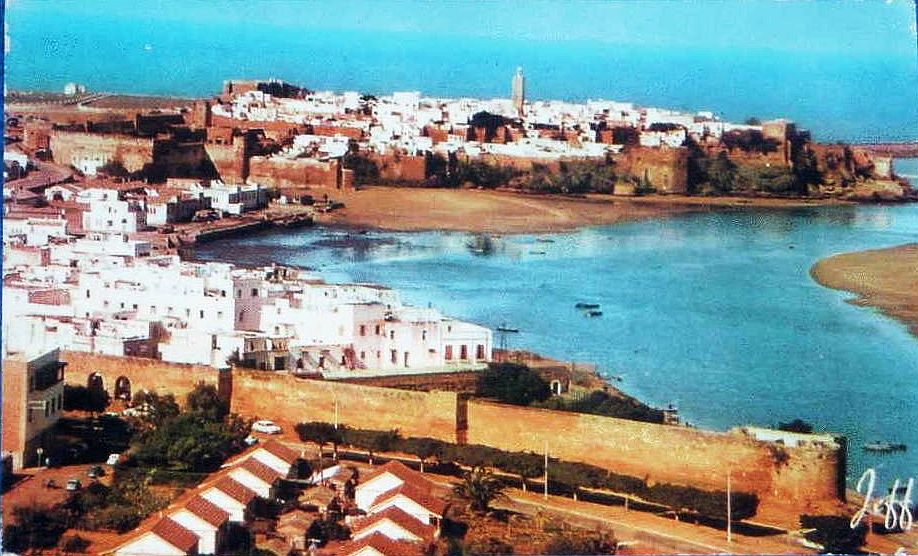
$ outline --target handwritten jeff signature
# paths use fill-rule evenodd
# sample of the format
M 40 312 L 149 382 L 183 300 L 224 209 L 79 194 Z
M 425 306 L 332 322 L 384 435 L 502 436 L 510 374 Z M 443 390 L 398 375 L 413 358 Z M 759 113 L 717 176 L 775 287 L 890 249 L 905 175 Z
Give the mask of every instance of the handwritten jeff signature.
M 876 471 L 869 467 L 860 478 L 856 486 L 856 491 L 864 496 L 863 506 L 855 513 L 850 522 L 850 527 L 854 529 L 869 515 L 882 515 L 884 519 L 884 525 L 887 530 L 898 530 L 907 531 L 911 529 L 913 524 L 913 516 L 912 511 L 913 505 L 911 497 L 914 484 L 914 478 L 909 478 L 905 487 L 901 486 L 900 480 L 896 479 L 888 495 L 880 497 L 874 497 L 874 491 L 876 480 Z M 866 491 L 861 491 L 866 481 Z

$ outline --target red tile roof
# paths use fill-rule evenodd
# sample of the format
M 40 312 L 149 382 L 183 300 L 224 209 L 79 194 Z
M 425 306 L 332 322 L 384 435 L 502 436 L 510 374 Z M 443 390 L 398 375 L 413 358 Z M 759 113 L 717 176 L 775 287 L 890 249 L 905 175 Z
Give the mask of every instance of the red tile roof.
M 282 460 L 292 465 L 300 456 L 295 450 L 291 449 L 277 441 L 271 440 L 262 445 L 261 448 L 276 456 Z
M 279 479 L 284 476 L 274 469 L 268 466 L 254 458 L 249 457 L 240 465 L 238 467 L 245 470 L 270 485 L 272 485 Z
M 350 527 L 355 536 L 364 530 L 372 527 L 382 521 L 387 519 L 409 532 L 423 539 L 432 540 L 436 532 L 436 527 L 432 525 L 422 523 L 417 519 L 397 507 L 390 507 L 382 511 L 356 520 L 351 523 Z
M 199 495 L 196 495 L 183 506 L 189 511 L 215 527 L 219 527 L 229 519 L 229 514 L 225 511 L 216 505 Z
M 384 492 L 377 496 L 369 505 L 371 513 L 373 508 L 398 496 L 402 495 L 418 504 L 429 511 L 439 516 L 443 516 L 445 512 L 447 504 L 445 501 L 434 496 L 429 489 L 420 488 L 414 484 L 406 482 L 399 486 Z
M 404 541 L 395 541 L 387 537 L 381 533 L 375 533 L 361 539 L 342 544 L 336 552 L 344 556 L 354 554 L 366 547 L 370 547 L 387 556 L 421 556 L 424 552 L 424 545 L 420 543 L 415 543 Z
M 244 504 L 247 504 L 258 495 L 255 492 L 228 476 L 215 483 L 213 487 L 223 492 L 232 498 Z
M 168 517 L 163 517 L 150 531 L 155 534 L 168 543 L 186 553 L 191 551 L 196 545 L 198 541 L 198 537 L 193 533 Z
M 406 483 L 410 483 L 417 487 L 428 491 L 432 488 L 433 484 L 420 473 L 409 468 L 397 460 L 393 460 L 381 466 L 375 471 L 362 480 L 360 484 L 367 484 L 374 479 L 383 475 L 389 473 L 397 477 Z

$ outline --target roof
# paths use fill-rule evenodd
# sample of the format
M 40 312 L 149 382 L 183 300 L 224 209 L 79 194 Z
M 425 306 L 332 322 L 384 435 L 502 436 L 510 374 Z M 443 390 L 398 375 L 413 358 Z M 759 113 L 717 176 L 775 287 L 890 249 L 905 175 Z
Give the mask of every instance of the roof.
M 185 504 L 184 508 L 213 526 L 219 527 L 229 519 L 229 514 L 225 511 L 216 505 L 199 495 L 196 495 Z
M 390 507 L 382 511 L 353 521 L 350 525 L 351 530 L 355 535 L 365 529 L 369 528 L 386 519 L 387 519 L 411 533 L 423 539 L 432 540 L 437 528 L 432 525 L 422 523 L 417 519 L 397 507 Z
M 224 477 L 212 486 L 234 499 L 244 504 L 247 504 L 258 495 L 255 492 L 230 477 Z
M 165 541 L 173 546 L 186 553 L 191 551 L 196 545 L 198 541 L 198 537 L 193 533 L 168 517 L 164 517 L 158 522 L 154 526 L 150 531 Z
M 430 490 L 426 490 L 411 483 L 406 482 L 397 487 L 384 492 L 377 496 L 369 505 L 370 511 L 377 506 L 401 495 L 415 502 L 427 510 L 439 516 L 444 515 L 446 509 L 447 503 L 431 494 Z
M 397 541 L 393 540 L 381 533 L 378 532 L 361 539 L 344 543 L 340 547 L 336 552 L 343 555 L 348 555 L 353 554 L 367 547 L 371 547 L 379 552 L 388 556 L 419 556 L 424 553 L 424 546 L 419 543 L 415 543 L 404 541 Z
M 256 477 L 270 485 L 284 476 L 272 468 L 254 458 L 249 457 L 240 465 L 238 467 L 247 471 Z
M 361 481 L 361 485 L 365 485 L 369 483 L 373 480 L 387 473 L 394 475 L 406 483 L 412 483 L 418 486 L 429 490 L 432 485 L 423 475 L 409 468 L 397 460 L 392 460 L 380 467 Z
M 261 448 L 284 461 L 288 463 L 293 464 L 300 457 L 299 453 L 275 440 L 271 440 L 261 445 Z

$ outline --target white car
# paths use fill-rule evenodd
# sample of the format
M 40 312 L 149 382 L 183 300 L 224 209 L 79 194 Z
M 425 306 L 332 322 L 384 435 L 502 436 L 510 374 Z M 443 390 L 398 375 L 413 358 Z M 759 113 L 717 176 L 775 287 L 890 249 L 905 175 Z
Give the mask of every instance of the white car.
M 267 434 L 278 434 L 282 432 L 282 429 L 276 424 L 272 421 L 268 420 L 261 420 L 254 422 L 251 429 L 253 432 L 257 432 Z

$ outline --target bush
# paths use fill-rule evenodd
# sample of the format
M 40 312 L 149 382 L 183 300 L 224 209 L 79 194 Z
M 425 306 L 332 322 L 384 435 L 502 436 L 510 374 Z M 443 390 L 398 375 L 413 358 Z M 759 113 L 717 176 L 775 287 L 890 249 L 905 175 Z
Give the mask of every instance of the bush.
M 66 553 L 84 553 L 90 544 L 90 541 L 78 535 L 72 535 L 65 538 L 61 544 L 61 549 Z
M 777 428 L 782 431 L 798 433 L 809 434 L 813 432 L 813 426 L 810 424 L 798 418 L 786 423 L 782 422 L 778 424 Z
M 800 515 L 800 523 L 802 528 L 815 530 L 805 535 L 807 539 L 824 547 L 823 553 L 844 554 L 857 554 L 862 552 L 861 548 L 866 541 L 867 527 L 864 523 L 859 524 L 856 528 L 852 529 L 848 518 L 840 516 L 826 515 Z
M 504 362 L 502 363 L 490 363 L 487 368 L 480 373 L 477 386 L 477 395 L 487 397 L 494 398 L 503 402 L 518 405 L 528 405 L 534 402 L 542 402 L 551 395 L 549 384 L 536 373 L 524 365 L 514 363 Z
M 664 423 L 664 415 L 662 410 L 652 408 L 630 398 L 615 396 L 601 390 L 595 390 L 588 395 L 578 400 L 567 400 L 560 398 L 553 398 L 539 404 L 532 404 L 538 407 L 563 411 L 592 414 L 631 420 L 654 423 Z
M 588 534 L 567 534 L 559 533 L 552 537 L 546 544 L 544 550 L 545 554 L 562 555 L 588 555 L 615 554 L 617 549 L 617 541 L 612 533 L 600 531 Z

